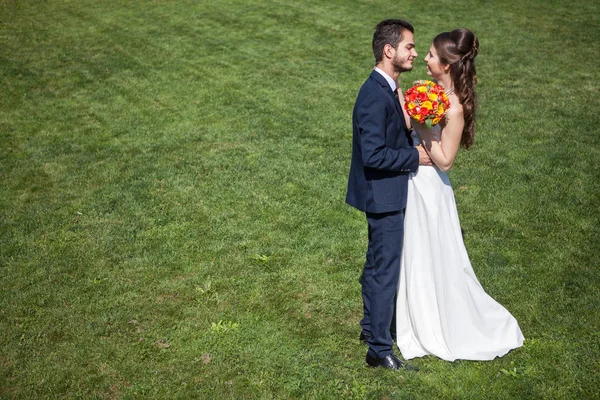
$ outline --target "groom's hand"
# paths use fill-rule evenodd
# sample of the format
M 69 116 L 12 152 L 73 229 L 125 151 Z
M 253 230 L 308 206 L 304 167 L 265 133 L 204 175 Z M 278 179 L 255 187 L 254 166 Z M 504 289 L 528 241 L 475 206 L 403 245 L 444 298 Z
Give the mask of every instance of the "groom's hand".
M 425 149 L 422 144 L 420 144 L 416 146 L 416 147 L 419 153 L 419 165 L 429 166 L 433 166 L 433 163 L 430 158 L 429 155 Z

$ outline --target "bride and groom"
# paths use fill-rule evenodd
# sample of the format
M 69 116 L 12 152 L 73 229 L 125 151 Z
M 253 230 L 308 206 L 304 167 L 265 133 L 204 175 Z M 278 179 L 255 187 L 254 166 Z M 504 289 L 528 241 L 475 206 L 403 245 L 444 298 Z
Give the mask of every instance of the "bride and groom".
M 403 107 L 404 101 L 398 87 L 400 73 L 411 70 L 416 56 L 413 26 L 404 20 L 390 19 L 380 22 L 376 27 L 372 44 L 376 67 L 361 88 L 353 110 L 353 147 L 346 202 L 366 214 L 368 225 L 368 245 L 362 280 L 363 315 L 360 338 L 368 344 L 367 364 L 374 367 L 417 369 L 394 356 L 393 347 L 394 338 L 404 359 L 433 355 L 452 362 L 456 359 L 490 360 L 522 345 L 523 337 L 517 322 L 507 310 L 486 294 L 473 272 L 463 241 L 452 188 L 445 172 L 451 167 L 460 146 L 467 148 L 473 143 L 476 102 L 474 88 L 476 81 L 474 59 L 478 51 L 478 41 L 472 31 L 459 29 L 436 36 L 426 57 L 427 73 L 445 89 L 451 104 L 443 121 L 430 129 L 409 118 Z

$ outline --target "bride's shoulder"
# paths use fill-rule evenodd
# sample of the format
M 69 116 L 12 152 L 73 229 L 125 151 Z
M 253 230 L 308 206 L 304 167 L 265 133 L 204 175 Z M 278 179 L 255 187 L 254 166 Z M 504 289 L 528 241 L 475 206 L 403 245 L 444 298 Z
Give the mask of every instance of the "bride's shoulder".
M 450 101 L 450 106 L 447 111 L 447 115 L 450 117 L 462 117 L 463 115 L 463 107 L 458 98 L 456 95 L 452 95 L 448 97 Z

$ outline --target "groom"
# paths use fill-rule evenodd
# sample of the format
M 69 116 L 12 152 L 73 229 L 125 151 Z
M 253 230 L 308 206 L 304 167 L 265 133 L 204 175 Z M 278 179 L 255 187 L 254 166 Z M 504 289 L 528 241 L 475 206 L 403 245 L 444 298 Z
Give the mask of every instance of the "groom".
M 417 171 L 419 163 L 431 165 L 426 152 L 422 147 L 414 148 L 398 98 L 397 84 L 400 73 L 412 70 L 413 61 L 417 56 L 414 43 L 414 28 L 410 23 L 397 19 L 387 19 L 376 25 L 372 46 L 377 66 L 360 89 L 353 111 L 353 147 L 346 202 L 361 211 L 365 212 L 368 223 L 368 246 L 362 281 L 363 312 L 361 340 L 366 340 L 369 346 L 366 361 L 369 366 L 397 369 L 401 368 L 414 369 L 394 355 L 392 348 L 393 342 L 390 330 L 392 326 L 395 304 L 395 296 L 398 286 L 403 235 L 404 211 L 406 205 L 408 174 Z

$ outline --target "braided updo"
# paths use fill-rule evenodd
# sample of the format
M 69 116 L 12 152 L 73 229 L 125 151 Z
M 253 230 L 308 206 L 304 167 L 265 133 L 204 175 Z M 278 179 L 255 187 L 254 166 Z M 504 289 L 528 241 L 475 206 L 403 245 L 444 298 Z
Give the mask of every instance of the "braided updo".
M 477 80 L 474 60 L 478 53 L 479 47 L 479 43 L 477 38 L 473 32 L 464 28 L 460 28 L 449 32 L 443 32 L 436 36 L 433 41 L 433 45 L 436 50 L 441 63 L 450 65 L 450 71 L 454 84 L 455 93 L 463 107 L 463 112 L 465 123 L 461 139 L 461 145 L 468 149 L 473 144 L 475 131 L 475 113 L 477 106 L 476 94 L 474 90 Z

